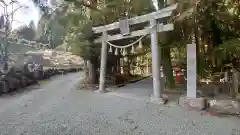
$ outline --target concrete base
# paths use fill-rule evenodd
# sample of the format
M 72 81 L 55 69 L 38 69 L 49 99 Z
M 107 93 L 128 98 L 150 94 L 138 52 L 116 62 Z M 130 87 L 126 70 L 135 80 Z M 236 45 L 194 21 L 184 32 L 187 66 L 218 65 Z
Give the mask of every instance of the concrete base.
M 196 98 L 184 97 L 183 96 L 179 98 L 179 102 L 178 102 L 180 106 L 184 107 L 188 107 L 200 110 L 205 109 L 207 106 L 207 102 L 205 98 L 201 98 L 200 96 L 200 98 Z
M 166 95 L 162 95 L 160 98 L 158 97 L 151 96 L 149 101 L 152 103 L 156 104 L 163 105 L 167 103 L 168 99 Z
M 107 90 L 97 90 L 93 92 L 100 93 L 107 93 Z

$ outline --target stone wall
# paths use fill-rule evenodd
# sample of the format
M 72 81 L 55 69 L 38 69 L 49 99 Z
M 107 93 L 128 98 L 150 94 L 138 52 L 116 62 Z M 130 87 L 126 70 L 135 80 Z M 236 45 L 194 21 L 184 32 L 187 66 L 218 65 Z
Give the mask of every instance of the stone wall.
M 78 56 L 74 55 L 69 52 L 67 52 L 57 49 L 51 50 L 53 49 L 46 49 L 47 45 L 47 44 L 36 43 L 36 42 L 24 40 L 24 43 L 18 43 L 11 41 L 9 41 L 8 51 L 9 55 L 9 62 L 10 66 L 20 66 L 24 64 L 24 62 L 30 61 L 34 61 L 45 66 L 51 66 L 49 67 L 56 66 L 61 67 L 77 65 L 83 65 L 83 60 Z M 0 43 L 4 44 L 4 40 L 0 39 Z M 21 40 L 16 41 L 19 42 L 23 40 Z
M 35 51 L 39 49 L 36 49 L 36 47 L 30 45 L 26 45 L 17 43 L 9 42 L 8 51 L 10 53 L 24 53 L 28 51 Z M 4 44 L 5 41 L 1 40 L 0 39 L 0 43 Z

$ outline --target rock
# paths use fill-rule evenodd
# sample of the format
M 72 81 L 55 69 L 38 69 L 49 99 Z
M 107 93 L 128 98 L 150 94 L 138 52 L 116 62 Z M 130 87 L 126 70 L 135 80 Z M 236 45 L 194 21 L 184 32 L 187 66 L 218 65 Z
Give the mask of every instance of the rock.
M 151 96 L 150 101 L 150 102 L 155 104 L 162 105 L 166 104 L 168 101 L 168 99 L 162 98 L 164 97 L 158 98 Z
M 240 111 L 240 102 L 236 100 L 232 99 L 212 99 L 214 100 L 210 100 L 208 101 L 209 109 L 216 112 L 224 114 L 235 114 L 239 115 Z
M 0 88 L 1 92 L 0 90 L 1 93 L 5 93 L 9 92 L 10 88 L 9 90 L 9 86 L 6 81 L 0 81 Z
M 204 85 L 199 88 L 198 87 L 197 94 L 201 97 L 212 97 L 216 96 L 219 92 L 220 91 L 219 87 L 213 84 L 204 84 Z
M 239 93 L 236 97 L 237 100 L 240 100 L 240 95 Z
M 206 99 L 201 97 L 199 98 L 193 98 L 182 96 L 179 98 L 179 102 L 178 102 L 180 106 L 188 108 L 191 107 L 189 108 L 194 108 L 200 110 L 205 109 L 207 106 Z
M 17 89 L 20 83 L 19 82 L 17 79 L 11 76 L 8 76 L 4 79 L 6 84 L 8 85 L 9 89 L 9 90 L 13 90 Z

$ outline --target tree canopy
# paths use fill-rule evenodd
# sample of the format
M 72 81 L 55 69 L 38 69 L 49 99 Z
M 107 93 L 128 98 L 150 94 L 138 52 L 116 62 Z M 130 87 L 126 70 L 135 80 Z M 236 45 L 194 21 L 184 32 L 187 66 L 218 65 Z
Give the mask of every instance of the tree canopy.
M 30 41 L 34 40 L 36 33 L 36 27 L 33 21 L 30 21 L 29 25 L 28 26 L 24 25 L 20 27 L 16 30 L 16 35 L 17 33 L 18 37 L 23 38 L 27 40 L 31 40 Z

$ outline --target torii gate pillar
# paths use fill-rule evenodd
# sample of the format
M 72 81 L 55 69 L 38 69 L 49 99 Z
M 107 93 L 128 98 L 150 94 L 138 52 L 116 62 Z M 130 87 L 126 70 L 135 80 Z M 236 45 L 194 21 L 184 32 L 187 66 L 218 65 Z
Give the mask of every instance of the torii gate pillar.
M 166 17 L 170 17 L 175 9 L 177 9 L 178 4 L 177 3 L 175 4 L 170 6 L 152 13 L 144 15 L 131 18 L 128 19 L 128 26 L 151 21 L 150 22 L 151 28 L 153 28 L 149 32 L 149 28 L 143 27 L 145 28 L 133 31 L 128 35 L 117 34 L 111 35 L 107 35 L 107 31 L 115 30 L 120 28 L 120 22 L 117 22 L 103 26 L 95 27 L 92 28 L 95 34 L 99 33 L 103 33 L 102 38 L 98 38 L 94 40 L 94 43 L 98 43 L 102 42 L 101 59 L 101 63 L 99 84 L 99 88 L 98 92 L 105 92 L 104 90 L 105 76 L 106 72 L 107 54 L 107 45 L 106 41 L 110 42 L 111 41 L 116 41 L 118 40 L 130 38 L 142 36 L 150 33 L 151 35 L 152 60 L 153 82 L 153 90 L 152 99 L 159 101 L 160 101 L 162 93 L 160 92 L 163 90 L 164 84 L 161 84 L 161 80 L 163 80 L 160 76 L 160 62 L 159 51 L 157 41 L 158 43 L 157 32 L 159 32 L 170 31 L 174 29 L 174 25 L 172 23 L 168 24 L 157 24 L 157 19 L 166 18 Z
M 152 28 L 151 31 L 151 43 L 152 59 L 152 68 L 153 84 L 153 93 L 152 97 L 155 98 L 160 98 L 161 96 L 161 91 L 160 74 L 160 64 L 158 44 L 157 28 L 156 25 L 157 27 L 156 19 L 151 19 L 150 22 L 150 27 Z
M 106 70 L 107 66 L 106 68 L 107 62 L 107 45 L 106 41 L 107 37 L 107 32 L 105 31 L 103 31 L 102 36 L 102 41 L 101 56 L 101 62 L 100 71 L 99 84 L 99 88 L 98 92 L 100 92 L 104 93 L 105 91 L 105 82 Z

